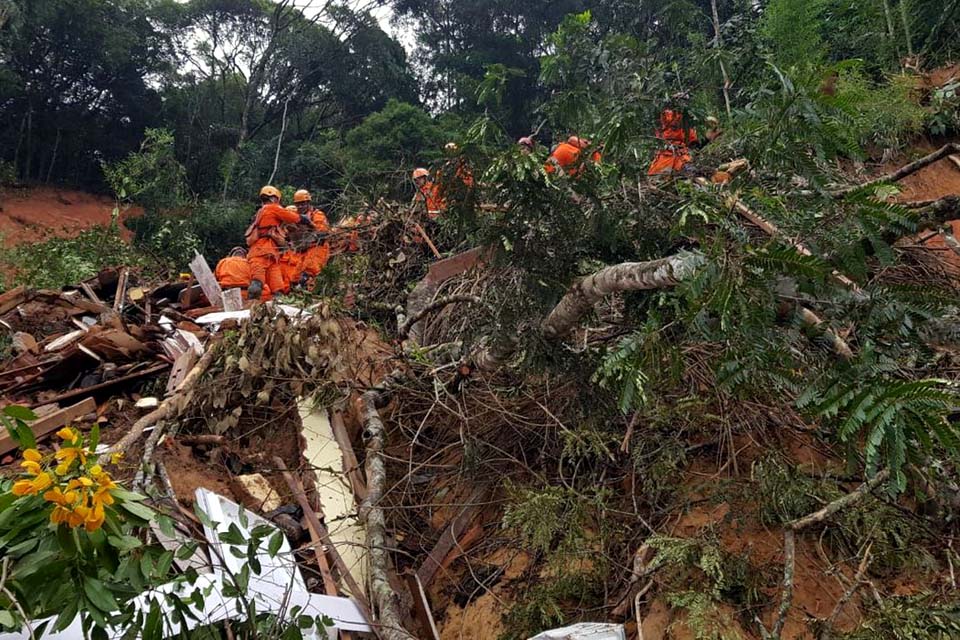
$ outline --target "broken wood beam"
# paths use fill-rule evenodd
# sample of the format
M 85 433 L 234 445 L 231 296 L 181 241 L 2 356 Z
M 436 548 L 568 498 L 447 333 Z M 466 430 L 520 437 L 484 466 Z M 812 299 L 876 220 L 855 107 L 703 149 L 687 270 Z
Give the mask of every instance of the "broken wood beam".
M 118 385 L 136 380 L 159 372 L 171 366 L 165 363 L 159 363 L 146 369 L 97 384 L 81 388 L 66 392 L 52 398 L 45 399 L 44 401 L 33 403 L 31 407 L 57 402 L 78 397 L 85 395 L 95 395 L 99 392 Z
M 462 537 L 468 527 L 480 511 L 479 504 L 481 504 L 487 491 L 486 487 L 478 487 L 471 495 L 467 504 L 463 507 L 458 515 L 444 529 L 440 537 L 416 573 L 422 584 L 429 586 L 442 566 L 444 560 L 451 551 L 456 547 L 458 539 Z
M 27 300 L 28 296 L 27 288 L 21 285 L 0 295 L 0 315 L 4 315 L 15 308 L 20 304 Z
M 120 274 L 114 299 L 113 306 L 113 311 L 119 313 L 123 307 L 129 274 L 128 269 L 123 269 Z
M 440 640 L 440 635 L 435 622 L 423 585 L 415 572 L 408 571 L 404 575 L 409 589 L 413 598 L 414 608 L 423 630 L 429 633 L 429 640 Z
M 333 411 L 330 417 L 331 430 L 342 454 L 342 468 L 350 483 L 355 499 L 359 505 L 367 496 L 367 487 L 343 419 L 342 413 L 338 411 Z
M 81 282 L 80 286 L 83 291 L 91 301 L 99 305 L 104 305 L 103 301 L 102 301 L 89 284 L 85 282 Z
M 368 620 L 371 621 L 368 602 L 360 586 L 355 580 L 330 539 L 329 534 L 324 524 L 320 520 L 309 501 L 301 483 L 290 473 L 282 459 L 275 456 L 273 460 L 302 510 L 310 528 L 315 529 L 321 544 L 325 546 L 332 559 L 337 570 Z M 319 546 L 316 551 L 322 552 Z
M 223 306 L 222 290 L 213 273 L 210 269 L 204 257 L 196 251 L 194 259 L 188 265 L 196 278 L 200 286 L 211 305 L 216 306 Z
M 88 414 L 95 412 L 97 408 L 96 402 L 91 396 L 80 402 L 47 415 L 30 423 L 29 426 L 36 440 L 40 440 L 53 431 L 67 425 L 71 422 Z M 9 433 L 4 429 L 0 436 L 0 456 L 16 449 L 18 445 Z
M 241 290 L 238 288 L 232 288 L 222 292 L 223 306 L 223 310 L 226 312 L 241 311 L 244 307 Z

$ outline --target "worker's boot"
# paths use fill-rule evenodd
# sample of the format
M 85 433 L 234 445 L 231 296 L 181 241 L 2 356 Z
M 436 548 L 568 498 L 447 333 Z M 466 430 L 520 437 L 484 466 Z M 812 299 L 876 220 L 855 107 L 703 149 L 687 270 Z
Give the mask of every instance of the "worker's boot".
M 260 280 L 253 280 L 252 279 L 248 288 L 248 299 L 253 300 L 259 300 L 261 297 L 263 288 L 263 284 Z

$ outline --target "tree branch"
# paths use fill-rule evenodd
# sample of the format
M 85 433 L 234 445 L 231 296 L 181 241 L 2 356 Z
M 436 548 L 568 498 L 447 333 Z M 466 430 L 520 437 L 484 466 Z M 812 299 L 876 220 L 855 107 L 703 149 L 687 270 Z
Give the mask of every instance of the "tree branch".
M 871 187 L 879 184 L 896 182 L 930 165 L 951 154 L 960 152 L 960 143 L 949 143 L 937 150 L 892 172 L 859 184 L 833 190 L 828 193 L 834 198 L 842 198 L 858 190 Z
M 476 304 L 483 304 L 483 302 L 479 297 L 467 294 L 461 295 L 453 295 L 438 299 L 430 303 L 405 320 L 398 329 L 398 334 L 401 340 L 407 337 L 414 325 L 415 325 L 426 316 L 432 312 L 451 304 L 463 303 Z
M 582 316 L 590 312 L 596 303 L 609 294 L 621 292 L 669 288 L 692 276 L 707 260 L 698 252 L 682 252 L 672 256 L 645 262 L 624 263 L 607 267 L 586 277 L 574 284 L 542 323 L 541 327 L 546 337 L 555 339 L 565 337 L 576 325 Z
M 853 505 L 860 501 L 874 489 L 888 478 L 890 473 L 889 469 L 884 469 L 852 492 L 826 505 L 818 511 L 788 523 L 787 528 L 797 531 L 812 525 L 821 523 L 839 510 Z

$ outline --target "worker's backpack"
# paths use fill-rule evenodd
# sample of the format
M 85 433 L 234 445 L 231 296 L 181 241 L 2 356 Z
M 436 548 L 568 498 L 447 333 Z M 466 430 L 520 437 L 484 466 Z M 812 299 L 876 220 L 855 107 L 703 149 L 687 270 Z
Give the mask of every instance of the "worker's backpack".
M 262 207 L 255 216 L 253 220 L 244 233 L 245 240 L 248 247 L 252 247 L 260 238 L 259 227 L 259 223 L 262 211 Z

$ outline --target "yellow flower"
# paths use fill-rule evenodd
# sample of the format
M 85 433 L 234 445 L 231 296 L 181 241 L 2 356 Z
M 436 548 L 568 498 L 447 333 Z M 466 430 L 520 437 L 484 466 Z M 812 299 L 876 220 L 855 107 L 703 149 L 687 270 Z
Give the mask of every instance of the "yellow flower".
M 67 442 L 73 443 L 77 440 L 79 436 L 79 432 L 75 429 L 70 427 L 64 427 L 57 432 L 57 436 L 63 440 Z
M 44 499 L 50 502 L 52 502 L 63 507 L 74 504 L 78 500 L 79 494 L 75 491 L 68 490 L 67 492 L 63 492 L 60 487 L 56 487 L 43 494 Z
M 57 473 L 61 475 L 67 472 L 74 461 L 79 460 L 81 464 L 86 464 L 87 453 L 85 449 L 74 447 L 64 447 L 55 453 L 55 458 L 61 463 L 57 468 Z
M 90 478 L 83 476 L 70 480 L 67 486 L 68 489 L 73 489 L 85 487 L 92 487 L 94 483 Z
M 39 463 L 42 459 L 41 455 L 37 449 L 30 448 L 23 451 L 23 456 L 24 460 L 30 462 Z
M 53 524 L 57 525 L 68 522 L 69 515 L 72 515 L 72 510 L 60 506 L 56 506 L 50 515 L 50 520 Z
M 48 488 L 53 482 L 48 472 L 39 472 L 33 479 L 17 481 L 12 488 L 12 493 L 17 496 L 34 495 Z
M 115 465 L 119 463 L 122 458 L 124 457 L 124 453 L 122 452 L 118 452 L 111 454 L 110 463 Z
M 36 475 L 41 472 L 41 467 L 39 463 L 29 460 L 25 460 L 20 463 L 20 467 L 24 469 L 28 473 L 32 475 Z
M 95 504 L 93 508 L 86 517 L 85 520 L 84 525 L 87 532 L 92 532 L 98 530 L 102 525 L 105 519 L 104 507 L 100 504 Z

